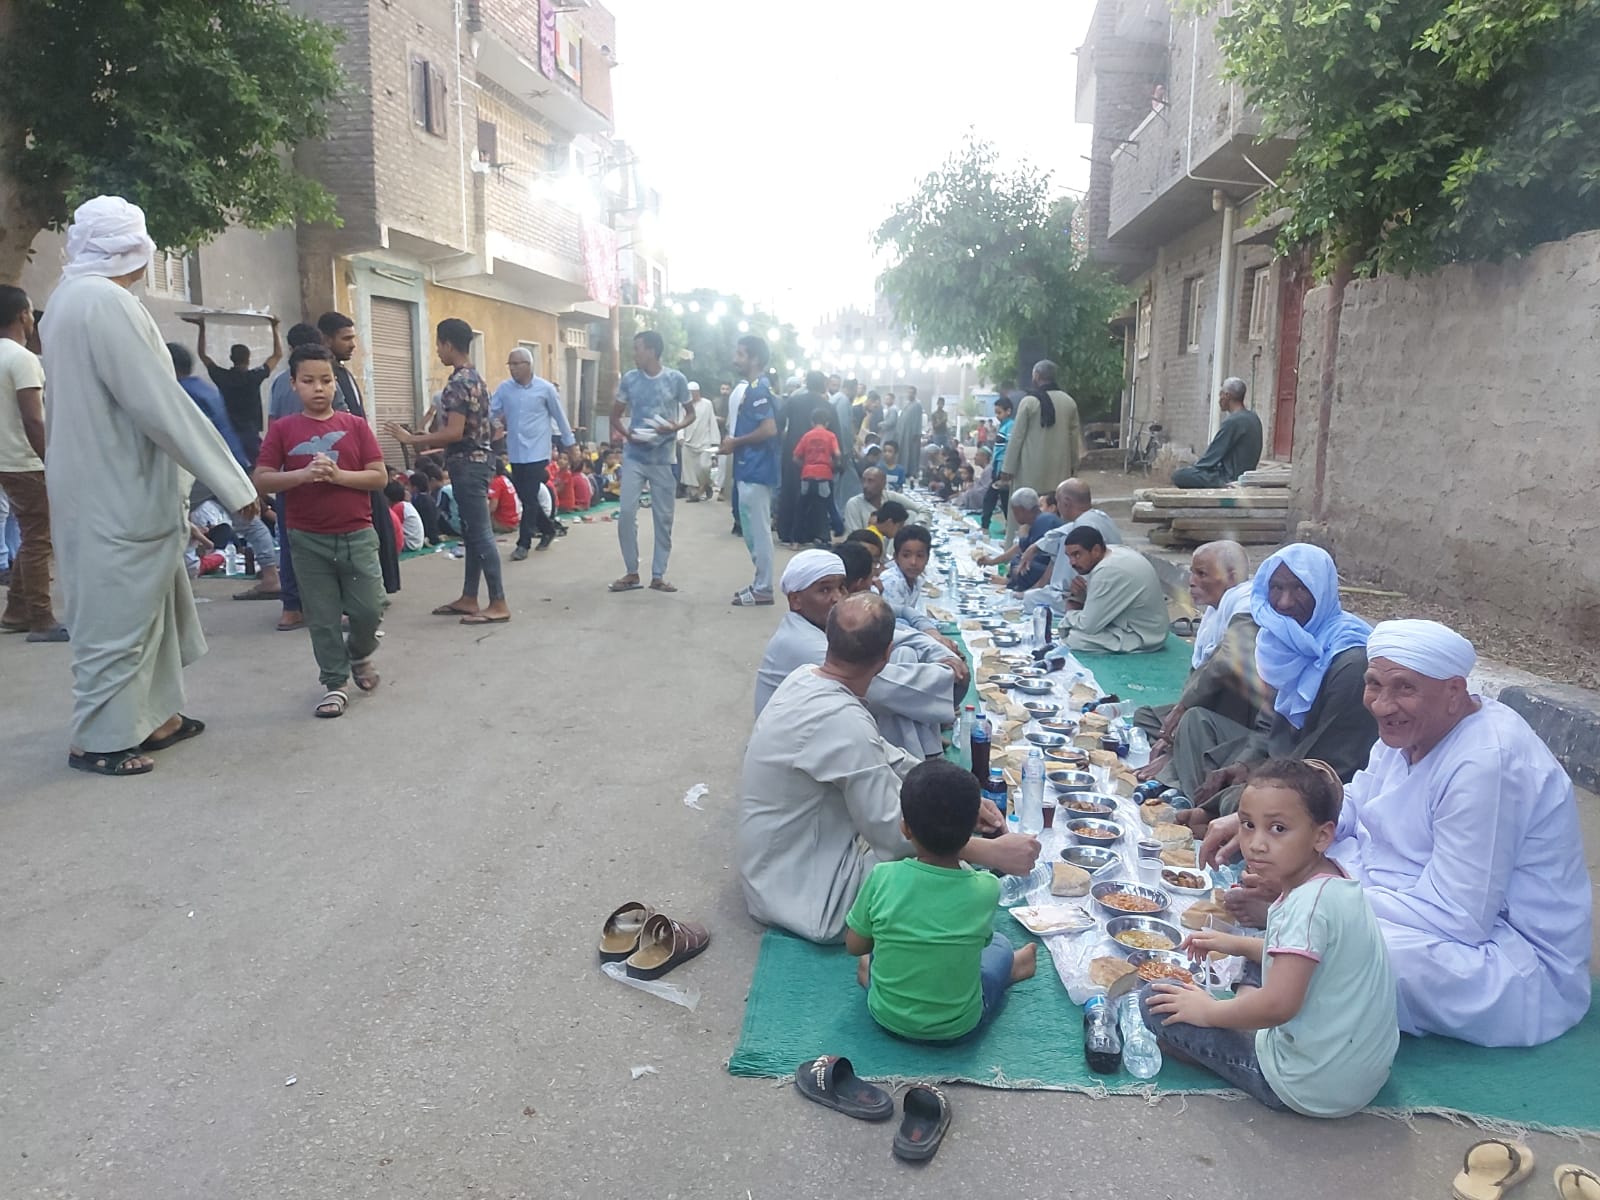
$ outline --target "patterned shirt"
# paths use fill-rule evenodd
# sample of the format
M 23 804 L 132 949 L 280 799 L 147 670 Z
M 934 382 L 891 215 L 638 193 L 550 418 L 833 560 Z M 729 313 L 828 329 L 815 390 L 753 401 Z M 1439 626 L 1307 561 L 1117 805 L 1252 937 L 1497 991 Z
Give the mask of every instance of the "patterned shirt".
M 663 367 L 654 377 L 636 368 L 624 374 L 620 387 L 620 399 L 628 406 L 630 438 L 624 445 L 624 459 L 647 465 L 672 465 L 676 459 L 676 438 L 671 433 L 656 439 L 654 423 L 658 417 L 676 424 L 682 417 L 681 407 L 689 397 L 686 377 L 674 369 Z M 646 440 L 635 440 L 635 435 Z
M 441 393 L 440 410 L 442 414 L 461 413 L 464 418 L 463 434 L 460 440 L 445 447 L 446 458 L 469 456 L 472 461 L 487 461 L 492 436 L 491 419 L 491 397 L 481 376 L 468 364 L 455 369 Z

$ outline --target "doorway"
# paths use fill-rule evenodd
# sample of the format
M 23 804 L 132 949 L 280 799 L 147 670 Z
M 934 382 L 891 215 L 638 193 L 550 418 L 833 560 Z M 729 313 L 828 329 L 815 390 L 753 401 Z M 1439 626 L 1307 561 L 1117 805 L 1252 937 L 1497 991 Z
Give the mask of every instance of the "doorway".
M 1299 373 L 1299 360 L 1304 299 L 1311 282 L 1309 256 L 1303 251 L 1284 260 L 1280 294 L 1280 307 L 1277 346 L 1277 366 L 1274 395 L 1272 455 L 1283 462 L 1292 460 Z

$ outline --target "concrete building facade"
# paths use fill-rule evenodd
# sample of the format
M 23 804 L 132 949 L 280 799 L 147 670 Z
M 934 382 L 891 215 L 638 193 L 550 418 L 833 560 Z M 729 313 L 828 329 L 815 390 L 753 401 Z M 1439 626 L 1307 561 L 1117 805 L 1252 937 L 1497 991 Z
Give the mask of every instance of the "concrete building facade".
M 1256 200 L 1286 160 L 1292 142 L 1260 139 L 1261 120 L 1223 74 L 1213 15 L 1187 13 L 1161 0 L 1099 0 L 1078 63 L 1076 119 L 1094 126 L 1086 232 L 1089 254 L 1129 284 L 1138 297 L 1119 323 L 1125 338 L 1124 440 L 1137 436 L 1152 422 L 1161 424 L 1174 443 L 1202 450 L 1216 427 L 1216 387 L 1227 375 L 1243 378 L 1265 425 L 1269 455 L 1276 446 L 1286 458 L 1293 440 L 1299 313 L 1308 275 L 1302 262 L 1273 255 L 1271 228 L 1257 226 Z

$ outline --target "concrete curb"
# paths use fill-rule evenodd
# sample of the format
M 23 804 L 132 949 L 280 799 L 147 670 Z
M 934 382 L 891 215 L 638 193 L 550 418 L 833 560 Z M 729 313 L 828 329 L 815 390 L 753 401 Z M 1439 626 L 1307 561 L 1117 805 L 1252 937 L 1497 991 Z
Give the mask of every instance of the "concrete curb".
M 1592 792 L 1600 791 L 1600 693 L 1568 685 L 1546 683 L 1536 686 L 1510 686 L 1501 690 L 1498 699 L 1524 717 L 1561 763 L 1577 786 Z

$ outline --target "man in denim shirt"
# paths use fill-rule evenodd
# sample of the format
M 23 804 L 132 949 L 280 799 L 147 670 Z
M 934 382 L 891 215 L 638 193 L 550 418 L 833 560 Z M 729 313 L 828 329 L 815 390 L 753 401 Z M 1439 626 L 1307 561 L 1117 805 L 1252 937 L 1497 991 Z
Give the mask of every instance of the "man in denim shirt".
M 649 484 L 654 531 L 651 589 L 670 593 L 678 590 L 664 579 L 671 548 L 676 485 L 673 469 L 676 456 L 676 433 L 693 419 L 683 415 L 688 396 L 687 379 L 679 372 L 661 365 L 664 342 L 659 333 L 647 330 L 636 335 L 633 342 L 636 367 L 622 378 L 611 418 L 612 439 L 624 441 L 617 526 L 626 574 L 608 586 L 613 593 L 639 589 L 638 510 L 644 486 Z

